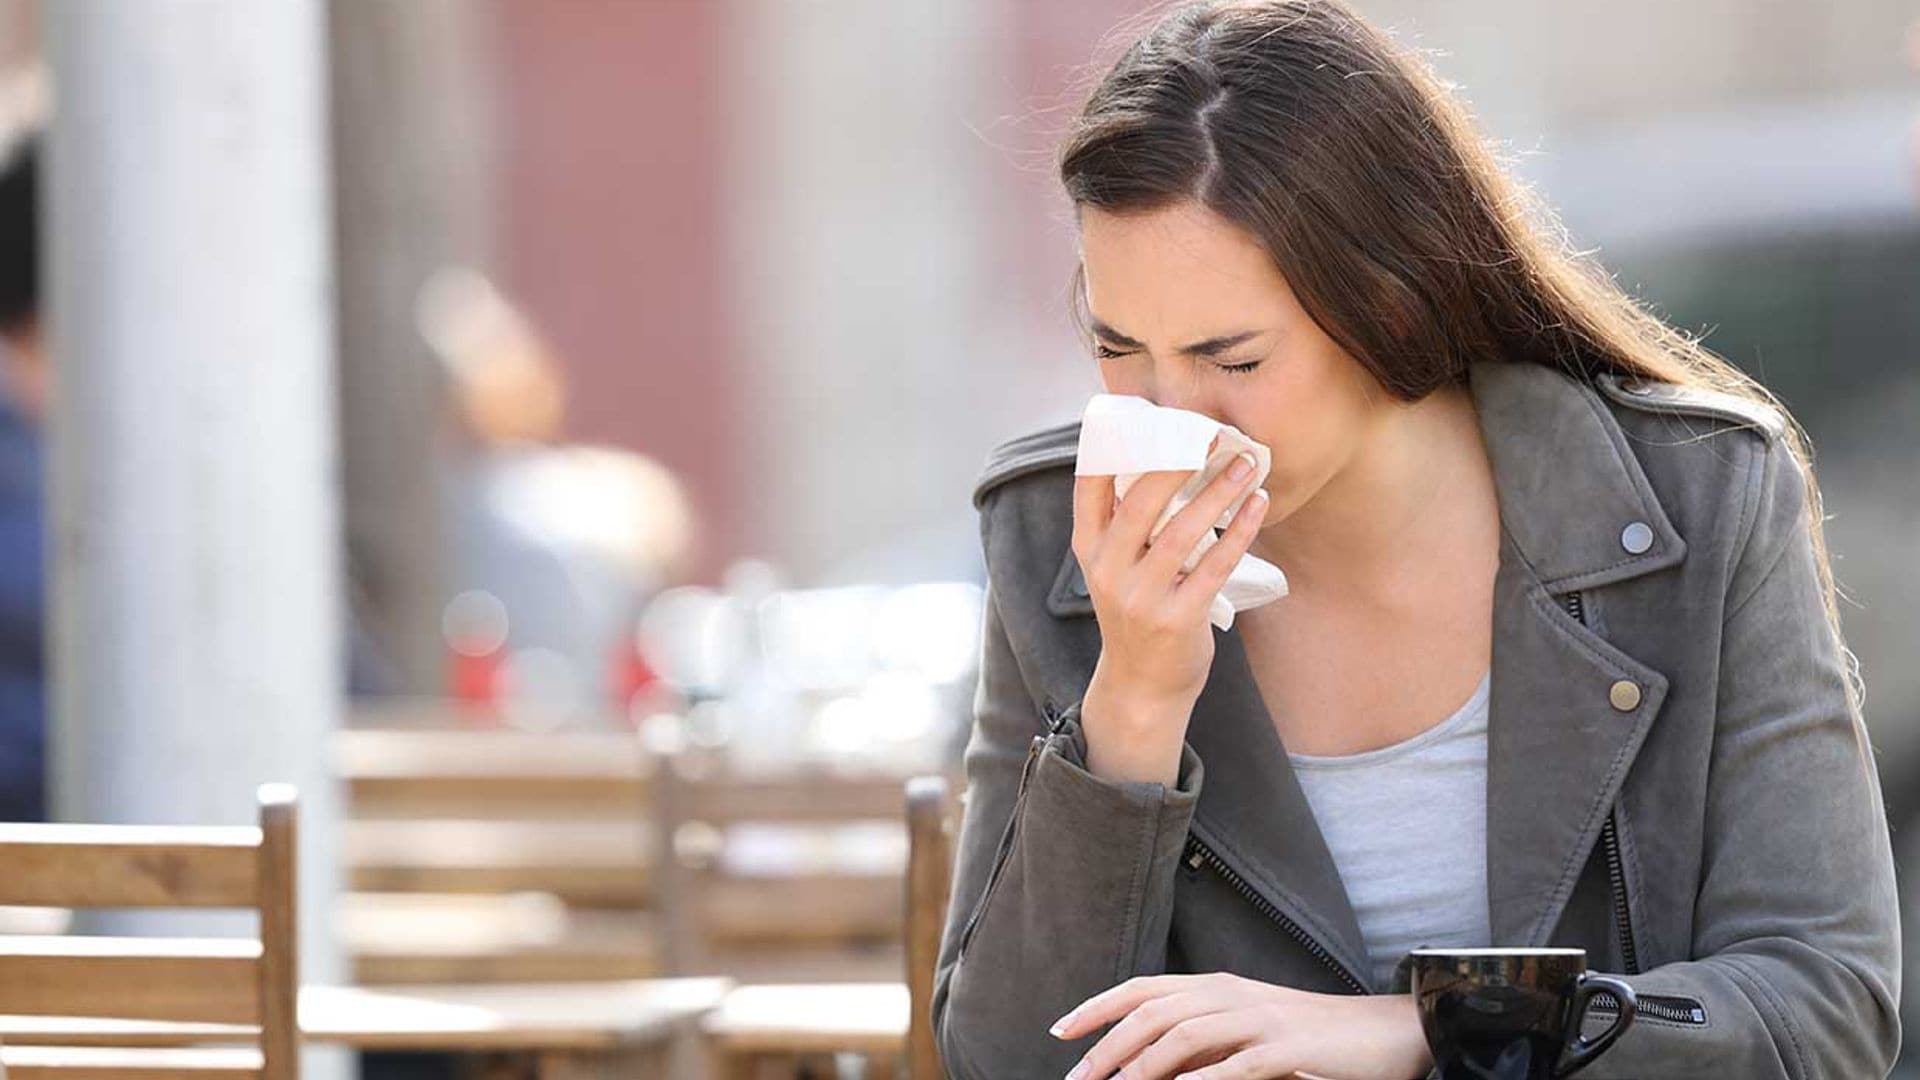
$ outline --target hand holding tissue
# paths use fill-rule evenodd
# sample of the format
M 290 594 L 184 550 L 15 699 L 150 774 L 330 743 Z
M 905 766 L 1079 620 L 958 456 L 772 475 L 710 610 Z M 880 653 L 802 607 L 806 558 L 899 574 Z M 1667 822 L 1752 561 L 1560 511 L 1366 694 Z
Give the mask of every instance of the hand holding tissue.
M 1156 539 L 1169 521 L 1242 453 L 1249 453 L 1255 460 L 1255 480 L 1246 493 L 1236 498 L 1184 559 L 1182 569 L 1191 572 L 1205 552 L 1218 541 L 1214 530 L 1225 528 L 1253 489 L 1263 483 L 1271 468 L 1271 451 L 1236 428 L 1192 411 L 1158 406 L 1138 396 L 1097 394 L 1090 399 L 1082 415 L 1075 475 L 1112 475 L 1116 500 L 1122 497 L 1143 473 L 1170 470 L 1197 470 L 1171 498 L 1149 533 Z M 1223 631 L 1231 628 L 1236 613 L 1269 603 L 1288 594 L 1288 583 L 1281 569 L 1251 554 L 1243 555 L 1210 606 L 1209 621 Z

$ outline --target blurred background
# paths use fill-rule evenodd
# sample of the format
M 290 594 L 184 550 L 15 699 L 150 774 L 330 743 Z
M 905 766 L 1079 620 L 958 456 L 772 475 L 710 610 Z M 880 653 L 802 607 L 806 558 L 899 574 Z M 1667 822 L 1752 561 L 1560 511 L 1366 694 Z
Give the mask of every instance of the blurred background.
M 302 904 L 343 914 L 303 922 L 310 972 L 320 979 L 445 976 L 421 953 L 418 897 L 458 892 L 420 869 L 548 842 L 451 828 L 482 816 L 472 808 L 424 810 L 381 785 L 458 761 L 463 745 L 379 743 L 381 736 L 500 733 L 520 766 L 562 743 L 605 765 L 608 734 L 753 770 L 893 776 L 954 769 L 966 732 L 984 577 L 969 489 L 989 448 L 1007 437 L 1075 414 L 1097 382 L 1066 317 L 1075 239 L 1051 172 L 1051 146 L 1138 0 L 291 0 L 284 3 L 0 0 L 0 153 L 12 163 L 0 253 L 7 290 L 0 456 L 0 817 L 183 822 L 249 820 L 254 783 L 298 781 L 306 826 Z M 1612 0 L 1605 2 L 1353 0 L 1362 12 L 1430 53 L 1513 163 L 1631 292 L 1778 391 L 1813 436 L 1843 603 L 1904 871 L 1920 871 L 1920 327 L 1920 11 L 1911 0 Z M 887 841 L 843 829 L 836 849 L 763 828 L 725 849 L 768 872 L 814 856 L 899 869 Z M 620 904 L 514 882 L 490 933 L 577 932 L 534 895 L 603 913 Z M 478 928 L 441 950 L 475 952 Z

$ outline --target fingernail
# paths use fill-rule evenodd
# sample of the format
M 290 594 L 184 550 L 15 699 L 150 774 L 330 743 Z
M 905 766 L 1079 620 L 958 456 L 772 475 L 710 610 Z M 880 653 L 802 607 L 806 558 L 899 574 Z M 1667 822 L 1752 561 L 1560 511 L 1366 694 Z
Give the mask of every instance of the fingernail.
M 1073 1069 L 1067 1074 L 1065 1080 L 1081 1080 L 1086 1074 L 1087 1068 L 1084 1060 L 1075 1065 Z
M 1072 1020 L 1074 1016 L 1074 1012 L 1070 1012 L 1059 1019 L 1050 1027 L 1049 1032 L 1055 1037 L 1062 1037 L 1063 1032 Z
M 1253 457 L 1249 454 L 1241 452 L 1229 469 L 1229 478 L 1237 482 L 1241 482 L 1247 479 L 1253 472 L 1255 465 Z

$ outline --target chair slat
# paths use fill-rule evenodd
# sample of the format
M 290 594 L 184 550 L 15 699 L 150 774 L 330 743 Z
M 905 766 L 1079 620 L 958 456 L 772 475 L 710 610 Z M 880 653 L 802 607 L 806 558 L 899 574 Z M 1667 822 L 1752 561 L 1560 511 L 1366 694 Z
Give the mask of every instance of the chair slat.
M 519 821 L 632 820 L 644 814 L 648 805 L 645 782 L 621 778 L 372 776 L 347 780 L 348 799 L 356 819 L 368 821 L 387 819 L 447 819 Z
M 10 1080 L 237 1080 L 262 1076 L 263 1060 L 260 1051 L 245 1048 L 139 1049 L 95 1047 L 6 1047 L 0 1047 L 0 1075 Z
M 693 914 L 708 938 L 717 944 L 725 942 L 898 941 L 903 922 L 900 876 L 813 875 L 772 877 L 710 877 L 701 885 L 699 909 Z
M 636 817 L 623 822 L 389 821 L 349 821 L 343 837 L 351 887 L 362 892 L 405 892 L 491 894 L 527 892 L 551 893 L 588 906 L 643 907 L 653 896 L 646 863 L 652 856 L 650 830 Z
M 738 822 L 781 822 L 785 823 L 840 822 L 863 820 L 898 820 L 901 812 L 901 780 L 894 776 L 840 776 L 827 775 L 762 778 L 748 776 L 705 778 L 688 783 L 679 808 L 680 820 L 704 821 L 716 825 Z
M 248 1025 L 239 1025 L 58 1016 L 47 1017 L 0 1014 L 0 1047 L 43 1046 L 181 1047 L 258 1044 L 259 1028 Z
M 0 937 L 0 1013 L 246 1024 L 260 1024 L 260 942 L 246 939 L 151 939 L 92 937 Z
M 637 737 L 633 734 L 570 732 L 563 735 L 456 731 L 421 732 L 341 731 L 335 738 L 334 757 L 341 776 L 348 781 L 437 779 L 451 781 L 508 783 L 540 779 L 575 782 L 600 780 L 625 784 L 629 791 L 639 794 L 652 768 Z
M 257 902 L 258 882 L 255 855 L 261 832 L 255 828 L 181 829 L 131 826 L 69 825 L 0 825 L 0 831 L 0 905 L 58 907 L 251 907 Z

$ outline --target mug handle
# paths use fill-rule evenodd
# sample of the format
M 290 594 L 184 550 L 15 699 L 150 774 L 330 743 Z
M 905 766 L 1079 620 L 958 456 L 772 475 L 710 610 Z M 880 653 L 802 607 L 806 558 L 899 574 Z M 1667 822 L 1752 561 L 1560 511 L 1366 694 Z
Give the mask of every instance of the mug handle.
M 1633 989 L 1620 979 L 1591 972 L 1584 972 L 1576 978 L 1562 1061 L 1553 1072 L 1555 1079 L 1569 1076 L 1588 1065 L 1616 1041 L 1630 1026 L 1637 1012 L 1637 999 Z M 1613 995 L 1619 1003 L 1619 1012 L 1614 1022 L 1597 1037 L 1589 1039 L 1580 1033 L 1590 1001 L 1602 990 Z

